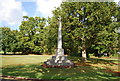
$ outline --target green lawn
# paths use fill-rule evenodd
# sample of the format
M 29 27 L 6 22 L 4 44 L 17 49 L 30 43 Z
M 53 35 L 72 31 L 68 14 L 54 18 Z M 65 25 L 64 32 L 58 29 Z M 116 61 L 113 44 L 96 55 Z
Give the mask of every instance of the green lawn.
M 89 81 L 90 79 L 93 80 L 99 81 L 103 81 L 103 79 L 109 80 L 110 81 L 114 81 L 120 79 L 120 77 L 115 76 L 115 74 L 108 72 L 104 71 L 106 70 L 101 68 L 90 66 L 82 66 L 70 68 L 47 68 L 43 67 L 39 64 L 30 64 L 28 65 L 24 65 L 14 66 L 4 67 L 3 70 L 3 75 L 16 76 L 23 77 L 32 78 L 47 79 L 57 79 L 70 80 L 77 81 L 75 80 Z
M 2 74 L 4 75 L 22 77 L 32 78 L 47 79 L 56 79 L 68 81 L 118 81 L 118 79 L 120 79 L 120 77 L 118 77 L 116 73 L 111 73 L 113 72 L 106 71 L 106 68 L 113 70 L 107 66 L 111 66 L 112 67 L 117 66 L 118 68 L 118 65 L 110 64 L 112 63 L 116 63 L 118 59 L 110 60 L 112 59 L 111 57 L 109 61 L 108 57 L 107 60 L 104 58 L 94 58 L 88 59 L 87 64 L 91 65 L 89 66 L 78 66 L 70 68 L 46 68 L 41 66 L 42 62 L 43 62 L 52 56 L 38 56 L 40 55 L 32 56 L 20 56 L 16 55 L 18 56 L 2 56 L 3 65 L 2 68 Z M 77 57 L 69 57 L 69 59 L 70 59 L 79 65 L 81 61 L 81 59 Z M 101 65 L 106 65 L 106 67 L 102 67 Z M 91 66 L 93 65 L 98 65 L 96 66 Z
M 47 55 L 3 55 L 5 56 L 0 56 L 0 61 L 1 59 L 0 63 L 2 66 L 3 67 L 7 65 L 15 65 L 28 64 L 32 64 L 39 63 L 43 62 L 49 58 L 51 58 L 51 56 Z M 1 66 L 0 65 L 0 67 L 1 67 Z

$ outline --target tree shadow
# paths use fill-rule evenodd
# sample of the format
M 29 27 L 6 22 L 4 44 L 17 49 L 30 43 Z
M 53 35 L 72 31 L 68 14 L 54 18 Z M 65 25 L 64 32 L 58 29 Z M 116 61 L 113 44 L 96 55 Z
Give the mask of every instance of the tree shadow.
M 87 59 L 86 63 L 93 64 L 103 64 L 112 66 L 115 65 L 119 65 L 116 63 L 114 63 L 120 60 L 110 60 L 102 59 L 98 58 L 100 59 L 96 58 L 87 58 Z M 75 63 L 82 63 L 82 57 L 68 57 L 68 59 L 69 59 Z
M 99 67 L 87 66 L 80 66 L 69 68 L 46 68 L 42 66 L 39 64 L 34 65 L 29 64 L 29 65 L 12 66 L 3 67 L 2 69 L 3 69 L 2 71 L 3 75 L 22 77 L 33 78 L 43 79 L 56 80 L 72 81 L 91 81 L 89 80 L 102 81 L 107 80 L 111 81 L 115 80 L 113 81 L 120 79 L 120 77 L 114 76 L 114 73 L 108 72 L 105 71 L 105 69 L 97 68 Z
M 99 64 L 97 63 L 102 64 L 113 66 L 114 65 L 119 65 L 116 63 L 115 62 L 119 60 L 107 60 L 103 59 L 91 58 L 86 59 L 90 62 L 88 63 Z

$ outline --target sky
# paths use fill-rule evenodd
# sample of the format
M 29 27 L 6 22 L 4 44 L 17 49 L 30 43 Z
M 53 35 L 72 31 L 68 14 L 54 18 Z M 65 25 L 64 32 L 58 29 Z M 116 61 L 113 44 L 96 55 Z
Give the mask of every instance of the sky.
M 0 27 L 10 27 L 10 28 L 15 30 L 18 29 L 19 29 L 19 25 L 20 25 L 23 18 L 23 16 L 35 17 L 36 16 L 43 17 L 47 18 L 48 16 L 51 17 L 52 17 L 53 13 L 52 15 L 52 10 L 56 9 L 55 8 L 55 7 L 59 7 L 62 1 L 63 0 L 0 0 Z M 115 2 L 119 2 L 120 0 L 114 0 Z

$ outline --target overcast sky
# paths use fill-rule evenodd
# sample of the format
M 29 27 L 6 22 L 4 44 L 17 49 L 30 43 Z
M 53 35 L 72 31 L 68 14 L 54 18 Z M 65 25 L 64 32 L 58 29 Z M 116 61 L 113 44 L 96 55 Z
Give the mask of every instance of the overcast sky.
M 11 28 L 12 29 L 19 29 L 19 26 L 22 20 L 22 16 L 27 16 L 25 15 L 32 17 L 36 16 L 45 17 L 47 18 L 48 16 L 51 17 L 52 15 L 52 10 L 56 9 L 54 8 L 59 6 L 60 6 L 60 5 L 62 1 L 60 0 L 0 0 L 0 27 L 2 27 L 6 26 Z M 119 2 L 120 0 L 115 0 L 115 2 Z

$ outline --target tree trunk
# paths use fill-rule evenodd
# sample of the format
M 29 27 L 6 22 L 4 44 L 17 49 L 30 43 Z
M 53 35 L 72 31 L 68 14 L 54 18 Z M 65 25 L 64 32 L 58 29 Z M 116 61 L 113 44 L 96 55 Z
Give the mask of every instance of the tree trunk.
M 4 54 L 6 54 L 6 50 L 4 50 Z
M 82 56 L 83 60 L 81 61 L 85 62 L 86 60 L 86 49 L 83 45 L 82 47 Z
M 13 53 L 16 54 L 16 52 Z
M 86 52 L 85 39 L 83 35 L 82 42 L 82 59 L 83 57 L 82 61 L 85 62 L 86 60 Z

